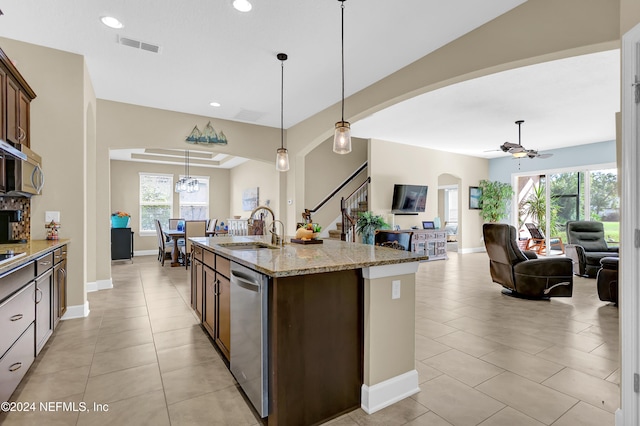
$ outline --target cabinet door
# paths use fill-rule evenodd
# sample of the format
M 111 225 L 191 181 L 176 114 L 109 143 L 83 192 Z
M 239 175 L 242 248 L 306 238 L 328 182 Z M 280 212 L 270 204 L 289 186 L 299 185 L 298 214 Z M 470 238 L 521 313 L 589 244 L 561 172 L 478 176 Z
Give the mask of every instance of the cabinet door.
M 37 356 L 53 331 L 52 301 L 53 299 L 53 269 L 50 269 L 36 280 L 35 298 L 36 308 L 36 345 L 35 352 Z
M 217 273 L 218 296 L 218 333 L 215 341 L 227 359 L 229 359 L 231 347 L 230 342 L 230 283 L 229 279 Z
M 30 125 L 30 100 L 22 91 L 18 91 L 18 139 L 20 143 L 26 145 L 24 146 L 30 147 L 30 137 L 29 133 Z
M 0 67 L 0 139 L 6 140 L 6 120 L 5 122 L 6 116 L 6 74 L 4 70 Z
M 53 325 L 55 329 L 60 319 L 66 311 L 66 283 L 67 279 L 66 264 L 66 259 L 64 259 L 55 266 L 54 271 L 54 282 L 53 289 L 54 293 L 53 298 L 53 316 L 54 320 Z
M 205 328 L 214 340 L 216 337 L 216 295 L 217 287 L 215 277 L 215 272 L 207 266 L 204 266 L 204 282 L 205 288 L 203 314 L 203 324 Z
M 15 144 L 19 143 L 18 137 L 19 115 L 18 109 L 19 87 L 10 78 L 6 78 L 6 121 L 6 140 Z

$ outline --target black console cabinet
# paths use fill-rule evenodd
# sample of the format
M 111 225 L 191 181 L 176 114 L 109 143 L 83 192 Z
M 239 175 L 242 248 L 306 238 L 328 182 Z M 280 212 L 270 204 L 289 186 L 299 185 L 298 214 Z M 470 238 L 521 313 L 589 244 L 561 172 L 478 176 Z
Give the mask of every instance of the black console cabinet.
M 133 231 L 129 228 L 111 228 L 111 260 L 132 260 L 133 254 Z

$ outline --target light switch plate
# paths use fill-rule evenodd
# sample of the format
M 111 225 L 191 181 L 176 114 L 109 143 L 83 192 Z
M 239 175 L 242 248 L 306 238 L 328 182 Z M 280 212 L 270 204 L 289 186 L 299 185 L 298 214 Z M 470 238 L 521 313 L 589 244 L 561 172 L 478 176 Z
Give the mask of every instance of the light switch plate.
M 46 211 L 45 214 L 45 223 L 49 223 L 52 221 L 57 222 L 55 223 L 60 223 L 60 212 L 58 211 Z
M 393 280 L 392 283 L 392 299 L 399 299 L 400 297 L 401 281 L 399 280 Z

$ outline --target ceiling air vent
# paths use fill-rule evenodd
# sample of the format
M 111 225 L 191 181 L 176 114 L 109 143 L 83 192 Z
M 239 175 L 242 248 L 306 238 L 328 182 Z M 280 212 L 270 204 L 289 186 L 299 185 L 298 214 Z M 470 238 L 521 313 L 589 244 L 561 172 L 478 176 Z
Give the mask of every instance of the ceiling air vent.
M 118 36 L 118 43 L 126 46 L 147 51 L 154 53 L 160 53 L 160 46 L 140 41 L 124 37 Z

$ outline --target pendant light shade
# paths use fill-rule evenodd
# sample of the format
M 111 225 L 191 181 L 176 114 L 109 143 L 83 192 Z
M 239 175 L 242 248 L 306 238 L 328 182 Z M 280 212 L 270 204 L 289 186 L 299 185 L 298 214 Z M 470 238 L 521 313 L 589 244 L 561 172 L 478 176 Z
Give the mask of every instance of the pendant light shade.
M 189 172 L 189 150 L 185 150 L 185 176 L 177 181 L 175 185 L 175 192 L 179 193 L 184 192 L 190 193 L 199 191 L 199 183 L 197 179 L 190 177 Z
M 335 124 L 335 131 L 333 147 L 333 152 L 340 154 L 346 154 L 351 152 L 351 142 L 350 123 L 344 120 L 344 0 L 337 0 L 341 2 L 341 52 L 342 60 L 341 64 L 342 78 L 342 91 L 341 120 Z
M 284 62 L 288 57 L 285 53 L 280 53 L 276 56 L 281 62 L 281 147 L 277 149 L 276 162 L 276 170 L 282 172 L 289 171 L 289 163 L 288 150 L 284 146 L 283 114 L 284 82 Z

